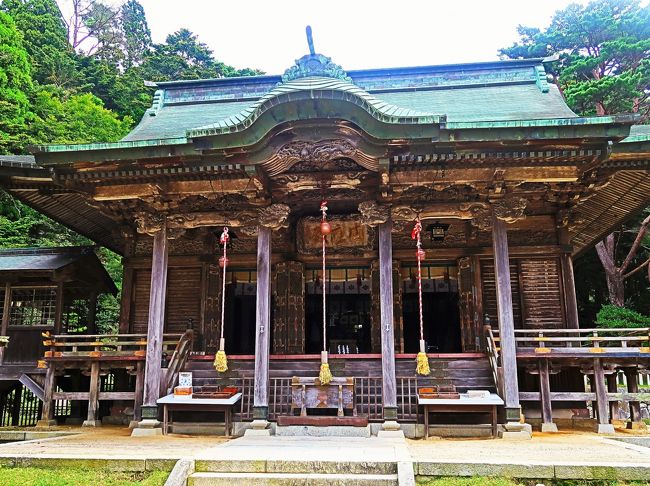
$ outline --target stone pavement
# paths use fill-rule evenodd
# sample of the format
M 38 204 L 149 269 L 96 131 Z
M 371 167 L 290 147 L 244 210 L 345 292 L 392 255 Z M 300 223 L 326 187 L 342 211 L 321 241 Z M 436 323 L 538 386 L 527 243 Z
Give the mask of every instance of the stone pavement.
M 417 475 L 499 475 L 536 478 L 563 477 L 585 478 L 614 477 L 630 479 L 650 479 L 650 447 L 644 447 L 645 442 L 630 444 L 601 437 L 592 433 L 574 431 L 551 434 L 535 433 L 532 440 L 448 440 L 444 439 L 414 440 L 371 438 L 291 437 L 247 437 L 231 440 L 209 436 L 187 436 L 177 435 L 146 437 L 131 437 L 127 428 L 105 426 L 97 429 L 69 429 L 80 434 L 34 441 L 0 444 L 0 464 L 30 464 L 77 463 L 92 467 L 100 467 L 108 461 L 111 468 L 130 470 L 163 469 L 171 470 L 177 459 L 187 457 L 225 467 L 229 464 L 257 468 L 285 462 L 311 464 L 341 461 L 404 464 L 412 463 Z

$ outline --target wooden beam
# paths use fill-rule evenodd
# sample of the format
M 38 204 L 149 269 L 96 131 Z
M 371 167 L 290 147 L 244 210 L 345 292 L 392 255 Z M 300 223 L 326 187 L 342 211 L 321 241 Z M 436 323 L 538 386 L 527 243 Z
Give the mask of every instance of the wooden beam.
M 395 369 L 394 333 L 393 306 L 393 280 L 392 257 L 392 221 L 378 225 L 379 237 L 380 292 L 381 338 L 382 360 L 382 395 L 384 420 L 397 421 L 397 391 Z
M 572 329 L 579 329 L 579 322 L 574 273 L 572 259 L 570 254 L 563 254 L 560 258 L 562 275 L 563 281 L 566 318 L 566 327 Z
M 87 329 L 87 334 L 97 334 L 96 322 L 97 300 L 98 297 L 97 292 L 93 291 L 88 301 Z
M 496 285 L 498 319 L 501 353 L 501 359 L 503 371 L 503 384 L 506 418 L 510 422 L 519 422 L 520 411 L 517 369 L 516 347 L 514 329 L 514 321 L 512 307 L 512 298 L 506 223 L 493 216 L 493 245 Z
M 7 333 L 11 312 L 11 283 L 7 282 L 5 285 L 5 289 L 2 318 L 0 326 L 0 335 L 5 336 L 7 335 Z M 5 346 L 0 347 L 0 365 L 2 365 L 4 360 Z
M 155 419 L 153 412 L 157 413 L 157 401 L 160 396 L 161 380 L 161 366 L 166 293 L 168 252 L 166 227 L 164 224 L 161 230 L 153 237 L 153 247 L 151 281 L 148 321 L 145 378 L 143 397 L 143 408 L 148 407 L 148 415 L 143 413 L 145 419 Z
M 638 368 L 625 368 L 624 371 L 627 383 L 627 393 L 639 393 L 638 384 Z M 628 428 L 633 428 L 635 423 L 642 421 L 640 402 L 635 400 L 629 402 L 630 417 L 630 421 L 628 424 Z
M 133 289 L 134 269 L 130 266 L 125 265 L 123 271 L 123 277 L 121 297 L 120 310 L 119 331 L 122 335 L 130 332 L 130 317 L 133 304 Z
M 140 421 L 142 418 L 142 409 L 144 386 L 144 362 L 138 362 L 136 365 L 136 378 L 134 396 L 134 414 L 133 421 Z
M 83 426 L 96 426 L 101 424 L 97 419 L 98 401 L 100 382 L 100 365 L 98 361 L 91 362 L 90 381 L 88 399 L 88 412 L 86 421 L 84 421 Z
M 609 416 L 609 406 L 606 386 L 605 385 L 605 377 L 601 359 L 594 359 L 594 374 L 592 378 L 594 381 L 594 386 L 596 394 L 596 400 L 598 420 L 598 433 L 613 433 L 614 431 L 613 426 L 610 425 Z
M 270 279 L 271 233 L 269 228 L 258 226 L 257 260 L 257 293 L 256 316 L 255 361 L 253 416 L 256 420 L 266 421 L 268 417 L 268 397 L 270 326 L 270 295 L 271 290 Z
M 60 334 L 62 330 L 63 304 L 64 306 L 64 283 L 60 280 L 57 285 L 55 307 L 54 334 Z
M 45 426 L 56 425 L 56 423 L 53 419 L 53 395 L 56 383 L 55 370 L 55 363 L 48 363 L 48 367 L 46 373 L 44 385 L 44 397 L 41 415 L 41 419 L 38 424 L 40 426 Z
M 542 432 L 546 432 L 557 431 L 557 428 L 553 422 L 549 374 L 549 362 L 545 359 L 538 360 L 539 377 L 541 414 L 542 418 Z

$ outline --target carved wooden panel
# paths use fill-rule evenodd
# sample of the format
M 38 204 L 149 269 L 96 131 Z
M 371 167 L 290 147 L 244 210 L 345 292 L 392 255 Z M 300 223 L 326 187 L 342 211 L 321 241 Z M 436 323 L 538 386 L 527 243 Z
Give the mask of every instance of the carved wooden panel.
M 371 295 L 371 353 L 381 353 L 381 321 L 380 298 L 380 275 L 379 260 L 374 260 L 371 265 L 370 273 Z M 403 311 L 402 289 L 399 262 L 393 260 L 393 323 L 394 329 L 395 351 L 399 353 L 404 352 Z
M 335 216 L 327 217 L 331 227 L 331 233 L 327 239 L 328 250 L 335 253 L 347 253 L 354 254 L 361 253 L 365 250 L 372 250 L 373 248 L 375 230 L 362 224 L 358 218 Z M 297 230 L 298 248 L 299 252 L 309 254 L 320 254 L 322 247 L 322 235 L 320 229 L 321 219 L 316 217 L 307 217 L 300 219 Z
M 277 354 L 303 354 L 305 349 L 305 296 L 304 265 L 299 262 L 281 262 L 276 265 L 273 280 L 274 311 L 273 316 L 273 352 Z
M 222 272 L 218 265 L 214 264 L 208 264 L 205 273 L 206 275 L 204 305 L 203 334 L 202 338 L 204 348 L 207 353 L 216 352 L 219 340 L 221 321 L 221 304 L 222 282 Z
M 458 259 L 458 279 L 459 301 L 459 306 L 461 333 L 461 343 L 463 352 L 471 352 L 476 350 L 476 339 L 477 335 L 474 317 L 473 275 L 472 260 L 469 256 Z

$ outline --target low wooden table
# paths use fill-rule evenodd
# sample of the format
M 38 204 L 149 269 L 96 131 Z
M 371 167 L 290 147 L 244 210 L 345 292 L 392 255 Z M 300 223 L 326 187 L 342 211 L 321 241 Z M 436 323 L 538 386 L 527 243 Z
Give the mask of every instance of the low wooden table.
M 424 407 L 424 416 L 425 438 L 429 438 L 429 412 L 436 412 L 478 413 L 485 412 L 491 414 L 492 437 L 496 437 L 497 415 L 497 407 L 504 404 L 503 400 L 496 394 L 491 393 L 489 397 L 483 398 L 471 398 L 466 394 L 460 394 L 460 398 L 456 399 L 447 399 L 421 398 L 418 394 L 418 403 Z
M 233 406 L 242 398 L 242 393 L 238 393 L 227 399 L 214 399 L 192 398 L 192 396 L 176 396 L 172 394 L 168 395 L 157 400 L 157 403 L 163 405 L 163 434 L 167 435 L 170 422 L 169 418 L 172 411 L 210 411 L 224 412 L 225 417 L 224 421 L 225 425 L 225 436 L 230 436 L 232 432 L 232 412 Z

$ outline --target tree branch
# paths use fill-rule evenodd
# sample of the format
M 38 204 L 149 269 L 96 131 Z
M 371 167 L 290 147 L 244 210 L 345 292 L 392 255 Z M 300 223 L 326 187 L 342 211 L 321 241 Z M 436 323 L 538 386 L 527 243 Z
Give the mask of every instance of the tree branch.
M 647 227 L 650 223 L 650 215 L 643 220 L 640 227 L 636 238 L 625 260 L 621 266 L 620 269 L 621 272 L 625 272 L 625 271 L 635 256 L 641 244 L 647 230 Z
M 623 275 L 623 279 L 626 279 L 632 275 L 636 273 L 642 269 L 649 264 L 650 264 L 650 259 L 649 257 L 646 261 L 633 270 Z

